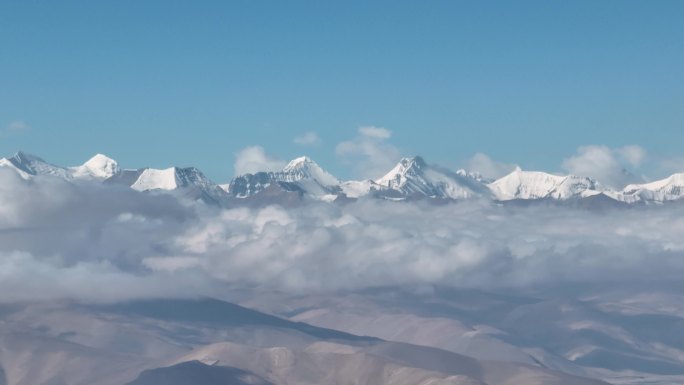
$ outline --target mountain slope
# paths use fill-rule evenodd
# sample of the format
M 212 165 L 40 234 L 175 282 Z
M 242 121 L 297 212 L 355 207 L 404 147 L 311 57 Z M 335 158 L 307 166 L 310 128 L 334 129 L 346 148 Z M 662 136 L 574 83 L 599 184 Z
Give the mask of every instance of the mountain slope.
M 312 296 L 290 296 L 278 294 L 256 296 L 243 303 L 303 322 L 356 334 L 374 336 L 388 340 L 438 348 L 473 357 L 483 361 L 518 362 L 578 375 L 599 378 L 618 384 L 653 384 L 664 385 L 684 383 L 684 358 L 677 353 L 684 349 L 684 340 L 681 331 L 684 321 L 681 288 L 654 284 L 638 288 L 631 285 L 583 284 L 581 289 L 564 287 L 559 289 L 544 288 L 531 293 L 529 289 L 496 292 L 435 286 L 429 295 L 404 286 L 358 292 L 346 295 Z
M 188 361 L 168 367 L 146 370 L 134 381 L 127 385 L 186 385 L 190 384 L 207 385 L 273 385 L 273 384 L 249 372 L 231 367 L 207 365 L 199 361 Z
M 0 306 L 3 321 L 0 325 L 0 366 L 5 372 L 8 385 L 98 385 L 143 384 L 173 374 L 200 381 L 194 385 L 225 385 L 220 380 L 223 376 L 253 383 L 284 385 L 352 384 L 399 385 L 430 384 L 507 385 L 516 383 L 537 384 L 580 385 L 603 384 L 596 381 L 523 365 L 506 363 L 490 363 L 442 350 L 361 337 L 279 318 L 218 300 L 147 300 L 114 305 L 82 305 L 63 302 L 20 303 Z
M 198 349 L 180 358 L 175 362 L 183 362 L 205 360 L 217 366 L 231 366 L 255 374 L 276 384 L 312 385 L 320 384 L 429 385 L 512 385 L 516 384 L 537 385 L 553 384 L 562 385 L 606 385 L 603 382 L 519 364 L 479 361 L 469 357 L 437 349 L 393 342 L 384 342 L 363 346 L 331 342 L 317 342 L 301 348 L 276 347 L 270 348 L 258 348 L 231 343 L 212 344 Z

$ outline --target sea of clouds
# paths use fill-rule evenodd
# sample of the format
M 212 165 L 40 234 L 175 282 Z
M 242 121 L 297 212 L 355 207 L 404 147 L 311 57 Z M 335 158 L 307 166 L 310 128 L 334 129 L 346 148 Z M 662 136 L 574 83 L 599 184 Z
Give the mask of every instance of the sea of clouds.
M 382 286 L 437 285 L 483 288 L 524 288 L 567 283 L 625 283 L 676 280 L 684 273 L 684 206 L 675 205 L 594 211 L 568 207 L 544 205 L 525 207 L 502 206 L 480 200 L 442 205 L 419 202 L 391 202 L 368 198 L 347 204 L 311 203 L 292 208 L 274 206 L 219 209 L 180 201 L 171 195 L 140 193 L 130 189 L 88 183 L 76 184 L 45 176 L 24 180 L 11 170 L 0 169 L 0 301 L 70 299 L 90 301 L 111 301 L 149 297 L 177 297 L 214 295 L 227 285 L 273 289 L 295 292 L 316 292 L 359 289 Z

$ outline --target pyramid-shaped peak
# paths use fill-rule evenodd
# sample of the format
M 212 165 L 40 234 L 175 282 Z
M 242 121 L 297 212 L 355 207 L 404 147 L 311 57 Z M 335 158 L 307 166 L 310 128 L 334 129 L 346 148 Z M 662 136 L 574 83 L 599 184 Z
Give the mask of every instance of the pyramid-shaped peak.
M 290 171 L 305 167 L 311 165 L 319 166 L 312 159 L 306 156 L 301 156 L 290 161 L 284 169 L 285 172 Z
M 85 164 L 94 163 L 117 163 L 116 161 L 109 157 L 103 154 L 99 153 L 97 153 L 88 160 Z
M 102 154 L 98 153 L 92 157 L 81 166 L 75 168 L 74 172 L 75 176 L 87 177 L 87 176 L 106 179 L 120 172 L 120 169 L 116 161 Z
M 22 151 L 18 151 L 11 157 L 6 160 L 17 168 L 30 175 L 48 175 L 60 177 L 66 179 L 71 179 L 71 175 L 69 171 L 64 168 L 50 164 L 39 157 Z
M 24 164 L 33 162 L 37 161 L 41 162 L 45 161 L 41 158 L 37 156 L 24 152 L 20 150 L 15 153 L 10 159 L 12 159 L 20 163 Z
M 302 156 L 290 161 L 278 178 L 284 181 L 291 182 L 303 179 L 312 179 L 323 186 L 331 186 L 339 184 L 339 180 L 335 177 L 323 169 L 315 162 L 307 156 Z
M 426 166 L 426 163 L 423 157 L 417 155 L 417 156 L 402 158 L 399 163 L 404 167 L 407 168 L 413 167 L 413 166 L 421 168 Z
M 384 186 L 389 186 L 394 183 L 403 184 L 405 179 L 410 175 L 417 175 L 422 174 L 422 170 L 428 165 L 421 156 L 415 156 L 413 157 L 407 157 L 400 160 L 395 167 L 382 177 L 375 182 Z
M 155 169 L 149 168 L 144 170 L 140 175 L 136 181 L 131 187 L 136 190 L 143 191 L 159 189 L 164 190 L 172 190 L 178 187 L 177 178 L 177 167 L 171 167 L 164 169 Z

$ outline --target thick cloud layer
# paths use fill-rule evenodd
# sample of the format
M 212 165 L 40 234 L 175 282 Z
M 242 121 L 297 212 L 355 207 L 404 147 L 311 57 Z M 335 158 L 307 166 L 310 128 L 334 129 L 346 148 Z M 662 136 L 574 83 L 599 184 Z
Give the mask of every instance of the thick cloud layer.
M 171 196 L 147 194 L 90 184 L 75 185 L 48 177 L 25 181 L 8 170 L 0 170 L 0 300 L 67 298 L 104 301 L 143 297 L 212 295 L 224 284 L 256 286 L 292 291 L 353 289 L 390 285 L 436 284 L 488 288 L 517 287 L 523 288 L 560 283 L 591 282 L 624 282 L 677 279 L 684 271 L 684 207 L 679 205 L 594 212 L 564 207 L 504 207 L 476 201 L 437 206 L 424 202 L 391 202 L 369 199 L 343 205 L 313 203 L 287 209 L 280 207 L 214 209 L 180 202 Z

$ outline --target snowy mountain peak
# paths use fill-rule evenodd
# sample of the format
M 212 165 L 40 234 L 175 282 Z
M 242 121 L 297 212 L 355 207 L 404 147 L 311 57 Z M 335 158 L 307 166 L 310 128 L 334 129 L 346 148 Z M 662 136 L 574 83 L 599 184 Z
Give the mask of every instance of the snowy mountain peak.
M 403 158 L 401 159 L 399 163 L 405 167 L 407 169 L 409 169 L 413 167 L 421 168 L 426 166 L 426 163 L 424 159 L 420 156 L 413 156 L 415 157 Z
M 175 167 L 164 169 L 153 169 L 149 168 L 144 170 L 130 188 L 140 191 L 157 190 L 157 189 L 164 190 L 175 190 L 178 186 L 176 175 L 177 168 Z
M 337 186 L 341 182 L 335 177 L 323 169 L 315 162 L 306 156 L 302 156 L 293 160 L 284 168 L 282 172 L 276 173 L 275 174 L 277 180 L 285 182 L 296 182 L 305 179 L 310 179 L 323 186 Z
M 230 183 L 226 190 L 234 197 L 245 198 L 255 195 L 265 190 L 271 186 L 276 186 L 270 188 L 280 188 L 286 191 L 300 191 L 308 195 L 316 198 L 331 197 L 335 194 L 340 191 L 340 181 L 322 168 L 314 161 L 308 157 L 303 156 L 292 160 L 288 164 L 282 171 L 274 172 L 259 172 L 255 174 L 246 174 L 235 177 Z
M 107 184 L 115 184 L 128 186 L 133 189 L 139 191 L 160 192 L 169 193 L 189 199 L 193 201 L 201 201 L 213 205 L 222 205 L 224 200 L 228 197 L 226 191 L 214 183 L 208 178 L 198 169 L 194 167 L 180 168 L 182 167 L 170 167 L 165 169 L 160 169 L 146 168 L 134 170 L 121 170 L 103 182 Z
M 97 154 L 81 166 L 72 167 L 66 168 L 50 164 L 41 158 L 18 150 L 12 157 L 4 158 L 0 161 L 0 166 L 7 166 L 12 168 L 25 178 L 40 175 L 56 176 L 66 180 L 79 179 L 99 179 L 104 180 L 116 174 L 120 171 L 117 162 L 101 154 Z
M 43 159 L 37 156 L 23 152 L 24 151 L 17 151 L 13 156 L 8 159 L 19 164 L 23 164 L 27 165 L 36 162 L 45 162 Z
M 24 177 L 39 175 L 48 175 L 61 177 L 65 179 L 71 179 L 71 174 L 66 169 L 48 163 L 41 158 L 21 151 L 19 151 L 9 158 L 2 158 L 5 160 L 2 163 L 15 169 Z
M 0 158 L 0 167 L 10 169 L 17 173 L 21 177 L 25 179 L 29 179 L 32 175 L 19 168 L 8 158 Z
M 130 187 L 139 191 L 162 190 L 174 190 L 178 188 L 195 186 L 202 188 L 219 188 L 215 185 L 195 167 L 182 168 L 176 167 L 171 167 L 166 169 L 154 169 L 150 168 L 144 169 L 138 178 Z
M 377 184 L 391 188 L 399 187 L 407 181 L 409 176 L 416 176 L 420 174 L 422 169 L 426 167 L 426 164 L 423 158 L 418 156 L 407 158 L 403 158 L 398 162 L 396 166 L 380 179 L 376 180 Z
M 562 176 L 536 171 L 524 171 L 517 167 L 513 172 L 489 184 L 488 186 L 496 198 L 501 201 L 517 199 L 541 199 L 545 198 L 564 199 L 598 194 L 599 186 L 595 180 L 585 177 L 580 177 L 572 175 Z
M 84 166 L 94 167 L 103 166 L 107 167 L 116 166 L 118 167 L 118 163 L 114 160 L 103 154 L 97 153 L 87 161 L 84 164 Z
M 416 195 L 436 198 L 451 199 L 463 199 L 482 195 L 484 189 L 481 183 L 470 177 L 429 165 L 419 155 L 414 157 L 401 159 L 391 171 L 381 178 L 375 181 L 379 185 L 390 190 L 394 190 L 405 196 Z
M 120 169 L 116 161 L 102 154 L 96 154 L 81 166 L 73 167 L 72 170 L 73 176 L 77 178 L 84 178 L 107 179 L 120 172 Z
M 425 160 L 420 156 L 415 156 L 413 157 L 402 158 L 399 162 L 395 168 L 395 171 L 397 168 L 401 172 L 405 173 L 413 171 L 417 171 L 427 166 Z
M 622 194 L 626 201 L 636 201 L 643 200 L 660 202 L 674 200 L 684 197 L 684 173 L 676 173 L 664 179 L 644 184 L 632 184 L 627 186 L 623 189 Z
M 318 166 L 313 160 L 306 156 L 301 156 L 290 161 L 287 166 L 282 171 L 287 172 L 307 167 L 310 165 L 315 165 L 317 168 Z
M 427 163 L 421 156 L 403 158 L 385 175 L 378 180 L 341 181 L 326 171 L 310 158 L 305 155 L 292 160 L 280 171 L 241 175 L 222 187 L 215 184 L 194 167 L 157 169 L 147 168 L 122 170 L 116 161 L 102 154 L 96 154 L 82 165 L 68 168 L 53 165 L 37 156 L 19 151 L 12 156 L 0 159 L 0 167 L 13 170 L 26 180 L 39 176 L 59 177 L 68 181 L 102 182 L 108 185 L 125 185 L 139 191 L 167 191 L 197 200 L 220 205 L 231 196 L 237 198 L 248 198 L 265 191 L 267 199 L 274 199 L 282 193 L 290 197 L 303 196 L 325 201 L 368 196 L 392 200 L 427 198 L 447 200 L 458 200 L 481 197 L 502 201 L 545 199 L 562 201 L 595 197 L 629 204 L 636 203 L 660 203 L 684 198 L 684 173 L 674 174 L 664 179 L 648 183 L 631 184 L 619 191 L 607 189 L 591 178 L 569 175 L 558 175 L 537 171 L 525 171 L 518 167 L 507 175 L 494 181 L 485 179 L 479 173 L 465 170 L 451 170 Z

